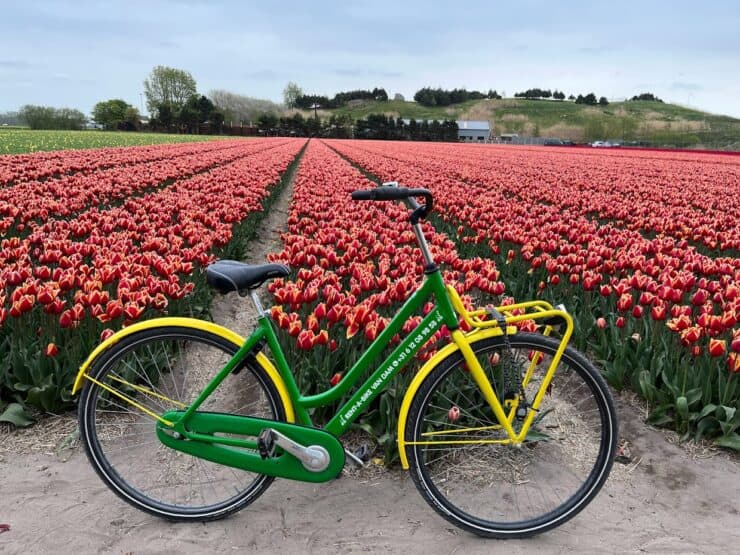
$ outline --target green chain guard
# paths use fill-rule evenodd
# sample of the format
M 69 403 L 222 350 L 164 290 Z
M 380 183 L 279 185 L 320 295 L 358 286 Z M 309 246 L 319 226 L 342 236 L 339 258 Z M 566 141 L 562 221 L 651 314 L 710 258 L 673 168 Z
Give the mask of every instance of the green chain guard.
M 183 438 L 172 437 L 172 429 L 160 422 L 156 424 L 158 439 L 168 447 L 207 460 L 228 466 L 266 475 L 316 483 L 331 480 L 340 473 L 345 463 L 345 453 L 342 445 L 336 437 L 322 430 L 278 421 L 228 414 L 204 412 L 196 412 L 188 420 L 187 429 Z M 307 470 L 297 458 L 277 448 L 274 456 L 263 459 L 258 451 L 256 438 L 264 428 L 272 428 L 304 446 L 317 445 L 325 448 L 330 456 L 330 465 L 320 473 Z M 168 421 L 177 422 L 183 417 L 184 411 L 169 411 L 161 416 Z M 232 435 L 246 436 L 251 439 L 236 438 Z M 217 434 L 233 434 L 229 437 L 212 435 Z

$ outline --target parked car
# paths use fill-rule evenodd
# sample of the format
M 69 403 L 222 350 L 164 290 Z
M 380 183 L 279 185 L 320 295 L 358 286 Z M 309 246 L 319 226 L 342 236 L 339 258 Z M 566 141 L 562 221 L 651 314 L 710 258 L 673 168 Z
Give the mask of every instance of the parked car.
M 593 147 L 609 147 L 612 145 L 607 141 L 595 141 L 590 145 Z

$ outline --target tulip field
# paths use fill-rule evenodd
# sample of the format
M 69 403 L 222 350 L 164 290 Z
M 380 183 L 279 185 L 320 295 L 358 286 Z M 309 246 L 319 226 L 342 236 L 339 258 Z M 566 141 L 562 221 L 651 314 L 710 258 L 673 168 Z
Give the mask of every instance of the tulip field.
M 70 405 L 70 387 L 77 368 L 94 345 L 114 330 L 141 318 L 164 314 L 201 314 L 207 311 L 208 294 L 199 270 L 217 256 L 239 256 L 272 189 L 301 150 L 305 140 L 271 139 L 263 141 L 230 141 L 117 149 L 71 151 L 0 157 L 0 213 L 3 238 L 0 247 L 0 360 L 0 399 L 18 401 L 50 412 Z
M 311 394 L 337 382 L 423 277 L 422 261 L 402 206 L 395 203 L 352 203 L 348 193 L 392 180 L 433 191 L 436 210 L 426 229 L 434 255 L 468 304 L 508 303 L 537 297 L 564 304 L 576 320 L 575 344 L 597 362 L 614 388 L 632 387 L 647 399 L 650 422 L 674 427 L 687 438 L 713 438 L 718 444 L 740 449 L 740 156 L 714 154 L 398 142 L 274 138 L 0 156 L 0 358 L 0 410 L 10 400 L 51 411 L 71 406 L 70 387 L 77 367 L 100 339 L 133 321 L 165 314 L 209 315 L 210 294 L 202 277 L 202 268 L 217 257 L 240 257 L 256 223 L 294 167 L 294 190 L 284 234 L 270 259 L 284 261 L 294 269 L 289 278 L 271 281 L 272 311 L 302 389 Z M 359 426 L 371 431 L 389 454 L 394 448 L 394 419 L 411 371 L 405 372 L 378 399 Z M 418 356 L 428 358 L 436 346 L 431 345 Z M 422 313 L 406 323 L 410 330 Z

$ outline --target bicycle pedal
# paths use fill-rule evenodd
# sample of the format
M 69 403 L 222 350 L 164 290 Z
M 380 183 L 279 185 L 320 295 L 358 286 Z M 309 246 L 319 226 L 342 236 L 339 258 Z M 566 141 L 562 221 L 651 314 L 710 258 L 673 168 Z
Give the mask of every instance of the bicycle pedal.
M 363 444 L 353 452 L 348 451 L 350 450 L 345 449 L 345 453 L 347 456 L 346 460 L 350 461 L 359 467 L 365 467 L 369 463 L 371 455 L 370 449 L 365 445 Z
M 372 454 L 371 450 L 367 444 L 363 444 L 354 451 L 353 455 L 364 462 L 365 464 L 369 462 Z
M 273 455 L 275 446 L 274 436 L 271 429 L 267 428 L 262 430 L 257 438 L 257 444 L 260 455 L 262 459 L 267 459 Z

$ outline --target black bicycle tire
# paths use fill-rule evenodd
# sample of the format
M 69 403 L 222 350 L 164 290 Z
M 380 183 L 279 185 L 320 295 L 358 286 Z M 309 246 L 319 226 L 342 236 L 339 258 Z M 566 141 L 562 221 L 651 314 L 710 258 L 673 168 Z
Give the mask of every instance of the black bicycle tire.
M 103 481 L 115 494 L 128 503 L 147 513 L 172 521 L 195 521 L 204 522 L 222 519 L 241 510 L 259 497 L 274 482 L 274 477 L 260 475 L 248 489 L 226 501 L 207 510 L 193 510 L 157 502 L 142 495 L 121 478 L 105 457 L 93 428 L 93 414 L 95 410 L 94 393 L 102 388 L 87 379 L 79 400 L 78 414 L 81 441 L 92 466 Z M 99 380 L 106 371 L 110 362 L 121 356 L 140 343 L 161 338 L 193 340 L 201 340 L 208 344 L 222 349 L 229 355 L 236 353 L 240 346 L 214 333 L 196 328 L 168 325 L 143 330 L 130 335 L 103 352 L 91 363 L 89 373 L 93 379 Z M 255 359 L 247 359 L 241 372 L 251 371 L 264 391 L 278 420 L 285 421 L 286 411 L 276 387 L 269 375 Z
M 569 346 L 563 354 L 560 364 L 567 364 L 586 380 L 596 397 L 596 402 L 602 416 L 602 437 L 607 439 L 600 444 L 597 462 L 587 479 L 574 495 L 555 509 L 542 516 L 515 523 L 492 523 L 469 515 L 451 503 L 431 481 L 424 464 L 420 462 L 420 448 L 415 445 L 405 446 L 412 479 L 424 499 L 439 514 L 454 525 L 480 536 L 501 539 L 523 538 L 539 534 L 562 524 L 578 514 L 598 493 L 608 477 L 613 463 L 618 437 L 618 423 L 614 403 L 606 382 L 584 355 Z M 442 360 L 425 378 L 417 391 L 411 404 L 405 430 L 406 441 L 412 441 L 420 433 L 424 407 L 435 388 L 463 359 L 460 351 L 455 351 Z M 539 334 L 519 333 L 509 336 L 512 349 L 519 347 L 539 349 L 551 355 L 558 349 L 559 341 Z M 504 346 L 503 338 L 499 336 L 474 341 L 471 345 L 475 353 Z

